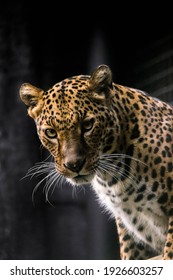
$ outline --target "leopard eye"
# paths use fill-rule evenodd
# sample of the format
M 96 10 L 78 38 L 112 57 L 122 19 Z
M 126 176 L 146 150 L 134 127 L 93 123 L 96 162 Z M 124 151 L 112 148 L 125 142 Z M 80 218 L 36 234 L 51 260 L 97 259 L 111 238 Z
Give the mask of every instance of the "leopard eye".
M 47 129 L 46 128 L 45 133 L 47 137 L 52 139 L 57 137 L 57 134 L 56 130 L 52 129 Z
M 82 123 L 82 128 L 84 132 L 86 132 L 90 131 L 93 127 L 94 122 L 94 118 L 89 118 L 91 119 L 85 119 Z

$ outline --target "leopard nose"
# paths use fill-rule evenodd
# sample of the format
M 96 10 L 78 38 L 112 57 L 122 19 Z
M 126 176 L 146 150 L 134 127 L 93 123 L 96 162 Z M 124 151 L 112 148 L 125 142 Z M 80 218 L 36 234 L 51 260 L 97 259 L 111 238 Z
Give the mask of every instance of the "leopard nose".
M 64 163 L 64 166 L 70 170 L 74 172 L 75 172 L 79 173 L 82 168 L 83 167 L 85 162 L 85 158 L 80 158 L 78 159 L 74 160 L 76 161 L 72 160 L 74 161 L 71 160 L 70 162 L 70 160 Z

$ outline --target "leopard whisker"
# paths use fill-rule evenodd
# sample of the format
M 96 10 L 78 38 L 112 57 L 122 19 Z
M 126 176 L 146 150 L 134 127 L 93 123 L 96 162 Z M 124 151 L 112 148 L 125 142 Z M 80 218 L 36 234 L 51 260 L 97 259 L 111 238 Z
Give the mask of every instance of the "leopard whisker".
M 117 180 L 117 182 L 118 182 L 120 178 L 116 175 L 118 175 L 118 172 L 115 173 L 115 170 L 111 170 L 110 168 L 107 168 L 107 166 L 102 164 L 101 163 L 98 167 L 100 170 L 106 173 L 112 177 L 113 178 Z
M 32 194 L 32 200 L 34 204 L 34 196 L 40 185 L 46 180 L 50 177 L 52 176 L 52 172 L 50 172 L 50 173 L 38 182 L 34 188 Z
M 105 162 L 103 163 L 110 162 L 111 166 L 116 166 L 115 164 L 118 159 L 122 166 L 124 165 L 125 169 L 125 170 L 123 170 L 122 176 L 130 177 L 129 176 L 131 173 L 131 179 L 135 181 L 136 183 L 140 183 L 139 182 L 136 177 L 136 169 L 134 169 L 134 167 L 124 162 L 125 159 L 130 159 L 130 160 L 143 165 L 146 166 L 148 165 L 146 164 L 140 160 L 135 158 L 135 157 L 130 156 L 125 154 L 104 154 L 100 157 L 99 161 Z M 115 159 L 115 163 L 112 165 L 114 159 Z M 117 171 L 120 173 L 119 167 L 118 170 L 114 170 Z M 129 170 L 129 172 L 127 169 L 126 171 L 126 166 Z
M 147 166 L 147 164 L 140 160 L 132 156 L 125 154 L 104 154 L 99 158 L 106 159 L 113 159 L 111 158 L 120 159 L 130 159 L 134 161 L 138 162 L 143 165 Z
M 99 160 L 99 167 L 101 167 L 104 171 L 115 179 L 120 182 L 122 182 L 121 176 L 123 179 L 124 175 L 126 177 L 135 184 L 135 185 L 137 189 L 137 185 L 138 181 L 135 176 L 134 174 L 129 171 L 123 170 L 122 172 L 119 167 L 118 167 L 114 164 L 112 162 L 108 162 L 108 164 L 106 160 Z M 115 176 L 116 173 L 116 178 Z
M 101 171 L 100 172 L 100 168 L 102 170 L 101 166 L 99 169 L 99 166 L 95 167 L 94 170 L 95 172 L 98 176 L 99 177 L 103 180 L 104 180 L 104 177 Z
M 55 164 L 52 162 L 47 162 L 41 161 L 43 162 L 39 162 L 35 163 L 35 165 L 29 169 L 27 173 L 22 179 L 27 178 L 25 177 L 30 177 L 31 180 L 34 176 L 38 177 L 46 173 L 48 173 L 53 169 L 55 169 Z
M 111 162 L 107 162 L 104 161 L 99 164 L 102 164 L 107 167 L 107 168 L 112 170 L 113 172 L 117 172 L 121 177 L 125 177 L 124 176 L 129 178 L 130 180 L 134 181 L 134 179 L 136 179 L 135 175 L 134 175 L 129 171 L 125 170 L 121 171 L 121 169 Z M 131 168 L 131 170 L 133 169 L 126 164 L 125 163 L 123 164 L 129 167 L 130 170 Z
M 46 160 L 39 162 L 35 163 L 35 165 L 29 169 L 27 173 L 23 178 L 30 177 L 30 180 L 34 178 L 32 177 L 37 177 L 44 176 L 35 186 L 32 193 L 32 200 L 34 205 L 34 196 L 39 187 L 43 184 L 42 183 L 46 181 L 46 183 L 43 189 L 43 192 L 45 192 L 46 200 L 46 202 L 50 202 L 48 198 L 49 191 L 54 183 L 60 176 L 60 174 L 58 174 L 55 168 L 55 164 L 54 162 L 44 161 Z M 52 193 L 54 189 L 55 188 L 53 188 Z M 43 175 L 47 175 L 45 176 Z
M 47 199 L 49 192 L 51 188 L 53 186 L 53 188 L 55 188 L 55 184 L 54 186 L 53 185 L 55 182 L 57 183 L 57 182 L 59 178 L 60 174 L 56 174 L 58 173 L 56 171 L 52 171 L 54 172 L 51 172 L 51 176 L 50 176 L 46 179 L 46 183 L 43 189 L 43 190 L 45 193 Z
M 101 161 L 109 163 L 112 165 L 114 163 L 112 158 L 106 158 L 102 159 L 101 157 Z M 134 171 L 133 167 L 132 167 L 123 161 L 122 162 L 122 158 L 120 162 L 122 166 L 123 164 L 126 168 L 127 167 L 133 171 Z M 115 164 L 114 165 L 115 167 Z M 117 167 L 118 169 L 118 166 Z
M 63 178 L 64 180 L 63 175 L 59 174 L 56 171 L 52 172 L 51 177 L 48 178 L 45 187 L 44 185 L 45 198 L 46 196 L 45 201 L 47 202 L 51 205 L 53 206 L 53 204 L 51 203 L 49 198 L 51 197 L 57 185 L 59 185 L 59 184 L 62 180 Z M 50 192 L 51 189 L 51 194 Z
M 124 186 L 123 182 L 119 180 L 119 177 L 115 175 L 119 175 L 116 173 L 116 174 L 111 172 L 108 168 L 107 170 L 104 166 L 98 166 L 96 170 L 96 174 L 99 170 L 99 173 L 102 173 L 103 172 L 111 176 L 111 178 L 113 178 L 118 182 L 116 183 L 120 182 L 121 185 Z

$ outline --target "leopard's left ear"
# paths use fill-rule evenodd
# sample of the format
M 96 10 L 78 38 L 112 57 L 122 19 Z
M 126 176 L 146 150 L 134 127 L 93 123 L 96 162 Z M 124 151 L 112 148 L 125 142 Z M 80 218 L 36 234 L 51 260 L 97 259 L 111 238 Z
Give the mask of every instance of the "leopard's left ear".
M 25 104 L 28 108 L 28 114 L 34 119 L 38 116 L 41 110 L 42 106 L 42 102 L 43 90 L 34 86 L 29 83 L 23 83 L 21 87 L 19 92 L 20 94 L 21 99 Z
M 109 91 L 112 87 L 112 73 L 109 67 L 108 66 L 103 64 L 104 65 L 100 65 L 92 74 L 89 80 L 89 88 L 93 93 L 93 97 L 98 100 L 103 100 L 106 98 Z

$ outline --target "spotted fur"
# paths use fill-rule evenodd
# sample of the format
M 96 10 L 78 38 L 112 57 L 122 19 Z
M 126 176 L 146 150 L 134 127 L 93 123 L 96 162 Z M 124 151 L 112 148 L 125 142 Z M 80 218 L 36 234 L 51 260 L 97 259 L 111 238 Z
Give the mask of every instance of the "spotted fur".
M 20 91 L 21 100 L 28 106 L 28 113 L 35 121 L 39 137 L 42 143 L 54 157 L 54 168 L 60 179 L 65 178 L 71 183 L 75 185 L 91 184 L 101 202 L 116 220 L 120 244 L 121 259 L 145 259 L 158 254 L 162 254 L 162 258 L 166 260 L 173 259 L 173 125 L 173 108 L 169 105 L 146 94 L 139 90 L 116 84 L 112 81 L 112 73 L 109 67 L 101 64 L 90 76 L 81 75 L 68 78 L 56 84 L 49 91 L 44 91 L 29 84 L 22 84 Z

